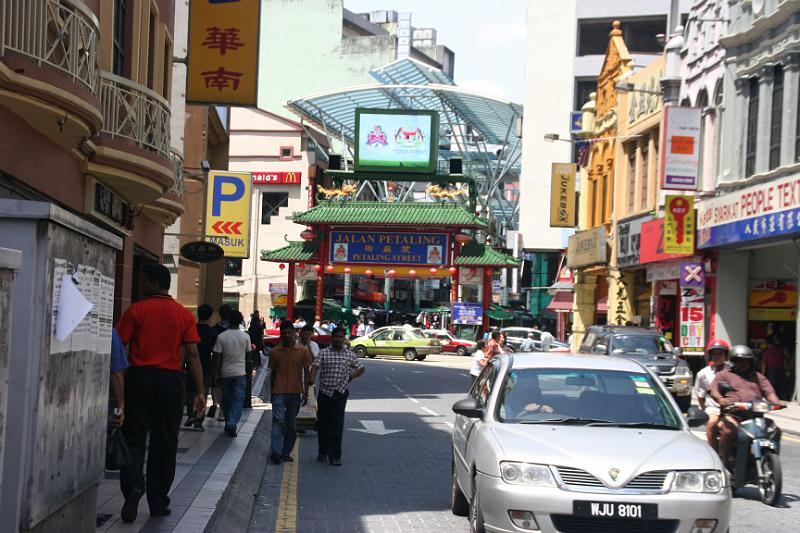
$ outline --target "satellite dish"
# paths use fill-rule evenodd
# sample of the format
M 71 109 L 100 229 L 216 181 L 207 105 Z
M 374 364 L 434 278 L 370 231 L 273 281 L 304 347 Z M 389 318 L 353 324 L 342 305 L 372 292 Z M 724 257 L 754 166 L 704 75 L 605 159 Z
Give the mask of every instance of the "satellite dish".
M 754 14 L 760 14 L 762 13 L 764 8 L 765 0 L 751 0 L 752 8 Z

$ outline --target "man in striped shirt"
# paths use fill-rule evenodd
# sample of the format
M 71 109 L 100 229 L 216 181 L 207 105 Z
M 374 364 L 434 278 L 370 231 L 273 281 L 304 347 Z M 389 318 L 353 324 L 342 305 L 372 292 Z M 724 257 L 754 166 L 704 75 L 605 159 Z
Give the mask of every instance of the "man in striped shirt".
M 345 408 L 349 393 L 348 388 L 350 381 L 359 377 L 364 373 L 365 369 L 359 361 L 355 353 L 345 347 L 345 339 L 346 333 L 344 328 L 338 327 L 332 333 L 332 343 L 330 347 L 321 350 L 317 356 L 315 364 L 318 370 L 319 378 L 318 411 L 318 443 L 319 447 L 317 460 L 321 462 L 328 460 L 331 465 L 341 466 L 341 447 L 344 425 Z

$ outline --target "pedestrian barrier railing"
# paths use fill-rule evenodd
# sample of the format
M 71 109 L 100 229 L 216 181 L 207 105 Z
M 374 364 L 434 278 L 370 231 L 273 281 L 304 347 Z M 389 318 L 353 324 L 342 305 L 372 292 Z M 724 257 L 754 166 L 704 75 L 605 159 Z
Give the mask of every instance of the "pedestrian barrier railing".
M 75 0 L 0 0 L 0 57 L 11 51 L 36 61 L 39 66 L 47 65 L 68 75 L 74 83 L 83 87 L 93 94 L 97 94 L 99 81 L 98 52 L 99 40 L 99 23 L 94 14 L 82 3 Z
M 168 101 L 161 96 L 147 88 L 132 81 L 102 70 L 100 83 L 101 89 L 101 99 L 104 118 L 102 132 L 113 138 L 120 137 L 131 141 L 141 148 L 156 152 L 166 158 L 170 158 L 170 109 Z

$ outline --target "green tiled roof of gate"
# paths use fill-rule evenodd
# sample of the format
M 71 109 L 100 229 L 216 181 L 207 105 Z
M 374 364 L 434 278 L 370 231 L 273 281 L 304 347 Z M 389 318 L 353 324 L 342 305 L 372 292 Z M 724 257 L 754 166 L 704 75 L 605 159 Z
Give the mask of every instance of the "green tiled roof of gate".
M 302 242 L 291 242 L 286 246 L 272 251 L 266 250 L 261 250 L 261 261 L 284 262 L 294 262 L 311 261 L 315 259 L 318 247 L 316 242 L 300 241 Z
M 457 258 L 453 261 L 455 266 L 481 267 L 519 267 L 520 263 L 510 256 L 483 244 L 478 244 L 473 241 L 462 247 Z
M 326 201 L 307 211 L 294 213 L 293 219 L 296 223 L 309 225 L 318 224 L 366 225 L 385 226 L 441 226 L 475 228 L 487 228 L 486 222 L 473 214 L 462 205 L 454 203 L 431 202 L 433 203 L 340 201 Z

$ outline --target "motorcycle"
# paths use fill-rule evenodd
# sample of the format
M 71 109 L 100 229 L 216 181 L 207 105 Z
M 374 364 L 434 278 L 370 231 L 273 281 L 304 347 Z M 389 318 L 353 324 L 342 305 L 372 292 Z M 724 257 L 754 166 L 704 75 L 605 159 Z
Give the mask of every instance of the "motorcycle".
M 782 472 L 779 456 L 780 450 L 781 430 L 772 420 L 765 417 L 766 413 L 784 408 L 784 406 L 763 400 L 747 402 L 737 402 L 723 409 L 725 413 L 737 413 L 740 423 L 737 438 L 732 452 L 734 468 L 731 477 L 733 491 L 746 485 L 757 485 L 762 503 L 774 506 L 780 501 L 782 487 Z

